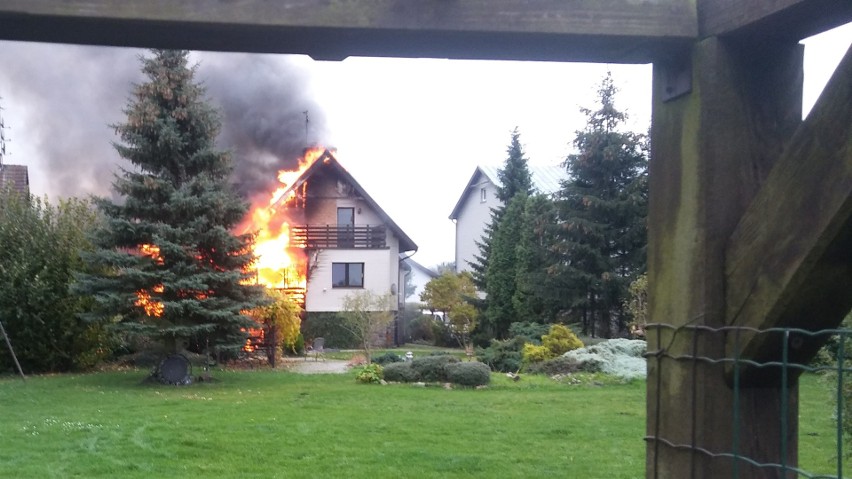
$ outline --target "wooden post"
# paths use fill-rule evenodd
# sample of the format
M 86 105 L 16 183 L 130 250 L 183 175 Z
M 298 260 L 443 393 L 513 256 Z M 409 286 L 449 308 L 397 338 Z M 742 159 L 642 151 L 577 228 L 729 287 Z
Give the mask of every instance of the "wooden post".
M 2 334 L 8 349 L 19 374 L 24 382 L 26 379 L 21 367 L 12 347 L 11 342 L 9 338 L 1 321 L 0 322 L 0 334 Z
M 696 43 L 691 52 L 691 92 L 667 101 L 672 78 L 682 78 L 684 74 L 658 62 L 654 67 L 654 94 L 649 224 L 649 322 L 669 325 L 647 330 L 649 357 L 647 408 L 647 478 L 732 478 L 735 468 L 740 478 L 785 478 L 778 468 L 754 468 L 747 463 L 714 454 L 734 453 L 764 463 L 796 464 L 797 436 L 797 388 L 792 384 L 783 400 L 779 388 L 752 388 L 739 391 L 739 410 L 736 414 L 734 392 L 725 380 L 723 364 L 682 359 L 677 356 L 700 356 L 716 359 L 725 357 L 725 333 L 697 330 L 693 327 L 719 328 L 726 325 L 724 260 L 725 243 L 801 119 L 802 47 L 793 42 L 755 44 L 743 39 L 710 37 Z M 781 454 L 782 444 L 786 445 L 786 454 Z M 788 412 L 781 422 L 781 410 Z

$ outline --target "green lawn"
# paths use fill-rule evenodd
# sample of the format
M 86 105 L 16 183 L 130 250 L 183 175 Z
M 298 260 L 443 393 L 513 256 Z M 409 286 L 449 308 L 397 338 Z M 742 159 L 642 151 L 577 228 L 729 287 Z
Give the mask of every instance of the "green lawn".
M 303 375 L 274 371 L 217 372 L 218 382 L 182 387 L 158 387 L 140 384 L 145 372 L 128 372 L 32 377 L 25 383 L 12 377 L 0 380 L 0 475 L 14 471 L 13 477 L 304 477 L 377 478 L 528 477 L 641 478 L 644 466 L 644 383 L 602 386 L 557 384 L 543 378 L 528 378 L 516 384 L 497 374 L 492 388 L 480 390 L 448 390 L 405 385 L 377 386 L 356 384 L 352 375 Z
M 598 385 L 590 379 L 579 385 L 560 384 L 542 377 L 525 376 L 518 384 L 496 374 L 491 388 L 480 390 L 445 390 L 437 387 L 419 388 L 407 385 L 375 386 L 356 384 L 352 375 L 301 375 L 280 371 L 217 371 L 217 382 L 176 388 L 141 384 L 145 371 L 32 377 L 25 383 L 13 377 L 0 378 L 0 476 L 44 478 L 55 477 L 324 477 L 357 478 L 413 477 L 422 478 L 515 477 L 644 478 L 645 383 Z M 802 465 L 812 471 L 833 472 L 833 430 L 826 391 L 814 378 L 806 378 L 802 396 Z

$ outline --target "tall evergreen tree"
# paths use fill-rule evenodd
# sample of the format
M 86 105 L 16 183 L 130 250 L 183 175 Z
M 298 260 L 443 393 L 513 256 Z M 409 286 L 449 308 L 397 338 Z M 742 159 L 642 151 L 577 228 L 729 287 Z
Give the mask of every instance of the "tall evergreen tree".
M 513 298 L 513 303 L 517 315 L 525 321 L 544 323 L 552 322 L 557 318 L 564 293 L 564 286 L 548 275 L 547 269 L 550 264 L 551 256 L 550 248 L 554 241 L 554 226 L 556 222 L 556 213 L 554 201 L 548 196 L 537 194 L 530 197 L 526 204 L 520 229 L 520 239 L 516 249 L 516 288 Z
M 235 235 L 230 231 L 244 216 L 248 207 L 227 184 L 232 162 L 229 154 L 215 148 L 214 142 L 220 128 L 218 114 L 205 100 L 203 87 L 194 80 L 196 68 L 188 66 L 188 51 L 152 50 L 153 57 L 141 58 L 142 70 L 148 80 L 136 86 L 125 110 L 126 122 L 113 126 L 122 141 L 114 144 L 118 153 L 133 164 L 133 171 L 122 169 L 112 188 L 124 200 L 118 204 L 101 197 L 95 202 L 105 218 L 104 226 L 94 235 L 97 250 L 84 256 L 85 260 L 104 274 L 79 275 L 76 290 L 94 295 L 99 307 L 94 316 L 115 317 L 129 329 L 163 341 L 168 350 L 177 350 L 192 338 L 223 348 L 238 348 L 244 341 L 243 329 L 254 323 L 243 313 L 266 302 L 262 287 L 243 284 L 249 277 L 245 269 L 253 259 L 250 235 Z
M 570 179 L 564 183 L 558 201 L 559 227 L 556 232 L 558 241 L 551 247 L 557 258 L 549 270 L 569 291 L 567 307 L 583 322 L 584 333 L 611 335 L 611 326 L 624 327 L 623 305 L 629 283 L 645 269 L 647 198 L 647 149 L 646 136 L 619 130 L 627 116 L 615 108 L 616 87 L 609 73 L 603 80 L 598 91 L 600 108 L 596 110 L 582 109 L 587 118 L 585 130 L 578 131 L 574 144 L 578 153 L 568 157 L 565 163 Z
M 507 149 L 507 157 L 502 167 L 498 172 L 497 199 L 501 202 L 499 206 L 492 208 L 490 221 L 486 226 L 481 240 L 476 242 L 479 249 L 479 254 L 474 256 L 475 260 L 471 265 L 474 282 L 478 289 L 482 291 L 486 290 L 486 281 L 485 277 L 487 266 L 489 262 L 492 237 L 503 215 L 510 200 L 518 193 L 529 195 L 533 192 L 532 181 L 526 158 L 520 141 L 520 133 L 517 127 L 512 131 L 510 143 Z
M 521 241 L 524 213 L 528 199 L 526 193 L 520 192 L 510 199 L 502 217 L 495 230 L 492 239 L 490 258 L 486 270 L 486 307 L 483 321 L 497 339 L 507 337 L 511 323 L 521 320 L 516 309 L 514 300 L 517 290 L 518 245 Z

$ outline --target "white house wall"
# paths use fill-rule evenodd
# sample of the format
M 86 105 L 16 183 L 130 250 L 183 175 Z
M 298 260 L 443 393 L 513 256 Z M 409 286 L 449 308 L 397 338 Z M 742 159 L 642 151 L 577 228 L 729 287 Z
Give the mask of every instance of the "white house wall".
M 390 255 L 388 249 L 327 249 L 319 251 L 316 257 L 311 259 L 316 262 L 316 268 L 311 270 L 311 274 L 307 287 L 305 307 L 307 311 L 337 312 L 342 311 L 343 300 L 348 295 L 366 289 L 377 295 L 383 295 L 391 292 L 391 285 L 397 283 L 398 261 Z M 332 288 L 332 263 L 364 263 L 364 288 Z M 396 308 L 396 298 L 391 301 L 394 311 Z
M 480 181 L 476 182 L 466 194 L 456 220 L 456 243 L 455 260 L 457 272 L 472 270 L 470 263 L 475 261 L 475 256 L 479 254 L 479 249 L 476 242 L 480 241 L 486 226 L 491 222 L 491 209 L 499 207 L 500 203 L 496 196 L 496 186 L 481 175 L 479 176 Z M 486 197 L 484 203 L 481 199 L 481 188 L 486 189 Z

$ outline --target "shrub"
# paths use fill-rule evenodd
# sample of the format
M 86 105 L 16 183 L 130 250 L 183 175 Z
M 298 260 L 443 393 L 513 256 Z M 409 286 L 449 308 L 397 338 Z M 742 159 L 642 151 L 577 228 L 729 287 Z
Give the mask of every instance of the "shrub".
M 546 360 L 542 362 L 529 364 L 526 368 L 526 372 L 532 374 L 544 374 L 550 376 L 561 374 L 571 374 L 580 371 L 580 368 L 576 360 L 572 358 L 564 356 L 560 356 L 552 359 Z
M 323 337 L 325 340 L 325 348 L 358 348 L 358 341 L 352 333 L 343 327 L 343 320 L 337 313 L 317 312 L 307 312 L 301 327 L 302 332 L 305 338 L 311 338 Z
M 486 364 L 479 362 L 460 362 L 447 364 L 445 368 L 447 381 L 456 384 L 463 386 L 472 387 L 486 385 L 490 383 L 491 370 Z
M 386 365 L 383 369 L 384 377 L 386 381 L 397 382 L 415 382 L 419 381 L 419 377 L 409 362 L 403 362 L 401 363 L 393 363 Z
M 441 321 L 433 320 L 431 322 L 434 341 L 434 345 L 440 347 L 454 347 L 458 345 L 458 343 L 454 337 L 450 325 Z
M 583 344 L 579 339 L 570 329 L 563 325 L 559 324 L 555 324 L 551 326 L 548 334 L 542 336 L 542 345 L 551 351 L 553 357 L 563 354 L 569 351 L 584 347 Z
M 482 349 L 477 349 L 476 354 L 479 360 L 485 363 L 494 371 L 507 372 L 516 372 L 521 369 L 522 359 L 522 349 L 525 343 L 521 337 L 511 339 L 502 341 L 498 340 L 492 340 L 489 347 Z
M 540 344 L 542 336 L 548 333 L 549 329 L 549 325 L 535 322 L 513 322 L 509 328 L 509 333 L 511 337 L 523 337 L 527 343 Z
M 404 360 L 402 357 L 392 352 L 387 352 L 383 354 L 372 358 L 372 362 L 381 365 L 387 365 L 393 363 L 403 362 Z
M 383 378 L 383 369 L 381 365 L 373 363 L 364 366 L 356 373 L 356 381 L 363 383 L 380 383 Z
M 522 354 L 522 361 L 524 365 L 528 365 L 532 363 L 539 363 L 554 357 L 554 355 L 550 349 L 543 345 L 536 345 L 532 343 L 527 343 L 523 345 Z
M 584 348 L 578 349 L 565 353 L 564 357 L 574 360 L 582 371 L 591 372 L 601 372 L 626 379 L 642 378 L 646 376 L 646 362 L 642 355 L 647 345 L 644 340 L 612 339 Z
M 412 320 L 408 325 L 407 331 L 408 337 L 410 341 L 420 341 L 427 342 L 430 344 L 434 344 L 435 337 L 432 326 L 433 320 L 431 316 L 427 315 L 420 315 Z
M 291 351 L 295 354 L 299 356 L 304 355 L 305 349 L 305 342 L 303 334 L 300 332 L 297 336 L 292 347 Z
M 428 356 L 416 358 L 410 362 L 412 368 L 416 373 L 420 381 L 429 382 L 447 382 L 446 371 L 446 365 L 453 363 L 458 363 L 459 359 L 453 356 L 447 355 L 441 355 L 437 356 Z

